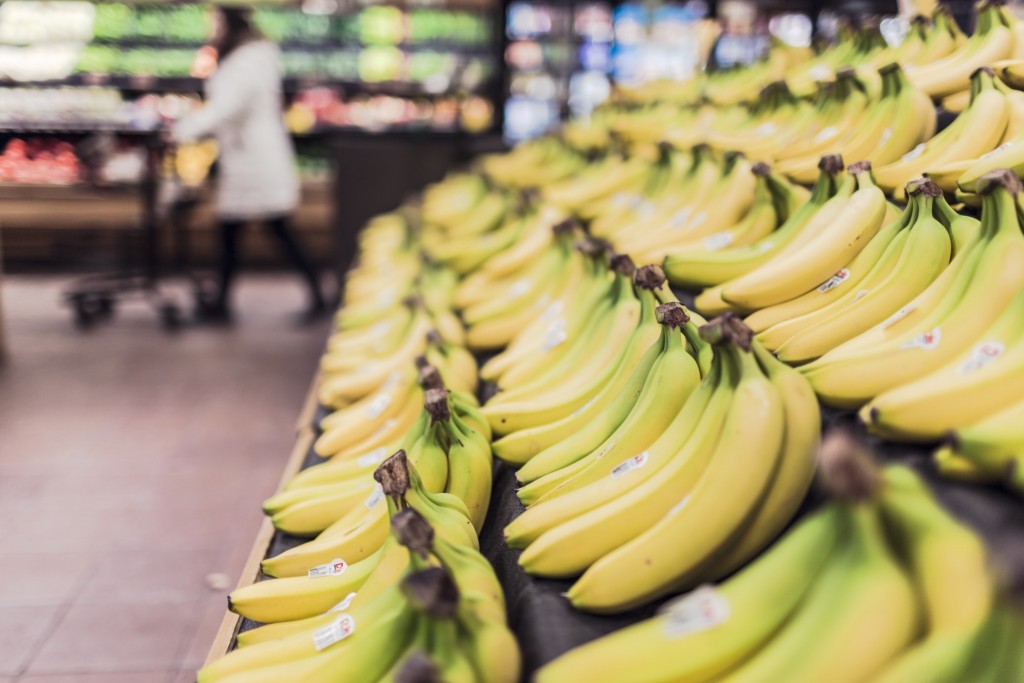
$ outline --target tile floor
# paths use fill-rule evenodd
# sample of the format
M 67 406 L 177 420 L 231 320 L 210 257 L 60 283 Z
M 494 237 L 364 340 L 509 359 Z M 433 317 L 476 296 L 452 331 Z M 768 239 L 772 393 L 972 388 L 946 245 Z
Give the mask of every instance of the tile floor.
M 210 588 L 208 574 L 225 573 L 233 586 L 260 522 L 259 502 L 272 492 L 293 440 L 294 423 L 326 335 L 327 323 L 296 329 L 289 319 L 303 304 L 303 292 L 292 278 L 259 275 L 243 279 L 237 291 L 238 318 L 231 328 L 190 328 L 171 336 L 162 331 L 145 305 L 126 304 L 111 323 L 83 333 L 72 328 L 68 311 L 57 304 L 66 278 L 7 275 L 0 284 L 9 358 L 0 368 L 0 619 L 0 683 L 184 683 L 193 680 L 224 613 L 226 591 Z

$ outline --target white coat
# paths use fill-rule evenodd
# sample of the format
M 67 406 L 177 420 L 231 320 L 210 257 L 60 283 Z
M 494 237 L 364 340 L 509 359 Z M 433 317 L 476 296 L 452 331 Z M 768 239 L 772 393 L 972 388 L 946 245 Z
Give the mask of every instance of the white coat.
M 173 129 L 172 138 L 180 143 L 213 136 L 220 147 L 217 210 L 219 216 L 226 219 L 266 218 L 290 213 L 299 202 L 299 182 L 295 169 L 293 144 L 283 122 L 279 49 L 268 41 L 255 41 L 240 46 L 223 59 L 206 83 L 206 102 L 203 107 L 180 120 Z

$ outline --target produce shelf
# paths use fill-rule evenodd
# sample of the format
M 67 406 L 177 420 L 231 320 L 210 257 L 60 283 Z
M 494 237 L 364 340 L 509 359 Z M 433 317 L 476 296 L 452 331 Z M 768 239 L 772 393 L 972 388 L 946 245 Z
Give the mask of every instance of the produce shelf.
M 516 563 L 520 552 L 506 547 L 501 530 L 524 510 L 515 494 L 517 486 L 513 468 L 496 461 L 490 511 L 480 535 L 480 550 L 491 562 L 504 589 L 510 625 L 517 637 L 523 654 L 523 681 L 541 666 L 572 648 L 652 616 L 670 597 L 626 613 L 609 616 L 592 615 L 574 610 L 562 596 L 573 581 L 537 579 L 527 575 Z M 836 426 L 846 427 L 865 439 L 882 462 L 902 462 L 919 471 L 945 507 L 983 536 L 1010 589 L 1024 588 L 1024 501 L 996 486 L 962 483 L 940 477 L 931 464 L 932 445 L 893 443 L 869 436 L 857 420 L 855 412 L 822 407 L 823 431 Z M 314 393 L 309 394 L 298 425 L 299 437 L 287 462 L 282 484 L 296 471 L 322 461 L 312 450 L 312 442 L 319 433 L 318 423 L 330 410 L 316 404 Z M 275 555 L 309 540 L 274 531 L 268 517 L 263 523 L 239 583 L 239 587 L 260 581 L 259 561 L 266 557 Z M 228 612 L 208 656 L 208 663 L 234 648 L 237 633 L 256 628 L 261 624 Z M 799 518 L 821 505 L 823 498 L 812 491 L 795 519 Z M 693 304 L 693 294 L 677 291 L 677 295 L 688 308 Z

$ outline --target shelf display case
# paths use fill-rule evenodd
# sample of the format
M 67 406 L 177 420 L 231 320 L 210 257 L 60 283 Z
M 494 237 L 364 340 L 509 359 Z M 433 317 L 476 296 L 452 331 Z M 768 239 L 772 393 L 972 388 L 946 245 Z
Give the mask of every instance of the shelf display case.
M 484 132 L 495 128 L 500 91 L 498 11 L 487 2 L 383 4 L 358 5 L 308 0 L 303 3 L 254 4 L 253 21 L 264 34 L 281 46 L 286 95 L 308 109 L 295 116 L 303 131 L 331 126 L 362 127 L 377 132 L 398 126 L 424 130 Z M 0 85 L 10 88 L 30 85 L 48 90 L 59 88 L 63 98 L 75 98 L 68 89 L 101 86 L 124 93 L 126 101 L 147 93 L 201 93 L 202 79 L 215 67 L 216 53 L 206 45 L 209 5 L 194 3 L 7 0 L 0 3 Z M 315 89 L 330 92 L 333 106 L 308 108 L 306 93 Z M 111 120 L 96 122 L 122 125 L 126 112 L 110 109 Z M 29 106 L 48 97 L 34 91 Z M 92 98 L 96 91 L 88 91 L 79 97 Z

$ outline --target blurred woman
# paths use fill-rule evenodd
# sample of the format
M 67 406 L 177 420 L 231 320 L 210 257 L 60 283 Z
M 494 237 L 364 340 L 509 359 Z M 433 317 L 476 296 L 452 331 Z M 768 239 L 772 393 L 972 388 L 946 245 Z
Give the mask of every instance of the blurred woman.
M 222 246 L 218 290 L 213 298 L 201 297 L 199 313 L 205 318 L 227 320 L 230 316 L 230 292 L 238 264 L 238 240 L 243 226 L 249 221 L 259 221 L 268 227 L 288 258 L 301 273 L 308 285 L 310 301 L 304 318 L 311 319 L 327 311 L 317 273 L 289 225 L 289 217 L 299 202 L 300 190 L 295 168 L 292 142 L 283 122 L 280 59 L 278 47 L 262 37 L 252 24 L 248 9 L 233 7 L 215 8 L 213 44 L 218 53 L 218 67 L 206 81 L 206 105 L 179 121 L 171 131 L 174 142 L 189 142 L 208 137 L 215 137 L 220 150 L 217 207 Z

